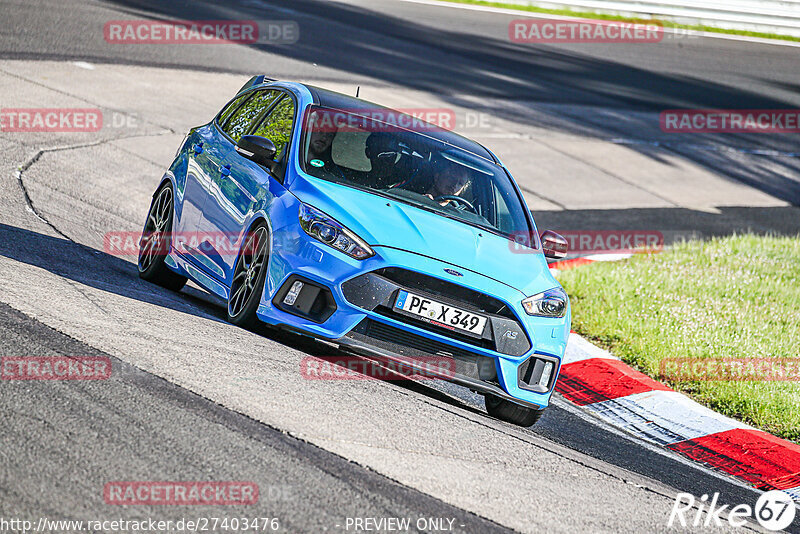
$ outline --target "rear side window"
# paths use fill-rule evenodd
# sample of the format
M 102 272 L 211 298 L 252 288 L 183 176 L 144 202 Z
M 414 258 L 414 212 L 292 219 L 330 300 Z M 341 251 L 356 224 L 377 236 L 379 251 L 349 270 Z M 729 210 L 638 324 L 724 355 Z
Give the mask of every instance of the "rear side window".
M 226 106 L 223 110 L 219 115 L 217 122 L 220 126 L 226 123 L 225 122 L 244 100 L 251 96 L 250 94 L 246 94 L 234 100 Z
M 268 109 L 270 105 L 276 101 L 283 93 L 277 90 L 266 90 L 256 92 L 249 96 L 245 102 L 228 116 L 221 124 L 222 130 L 233 139 L 234 143 L 238 143 L 239 139 L 246 133 L 251 122 L 261 113 Z
M 277 151 L 277 159 L 281 158 L 290 139 L 295 115 L 295 110 L 293 102 L 290 97 L 286 97 L 278 103 L 268 116 L 263 119 L 252 135 L 259 136 L 269 139 L 275 144 Z

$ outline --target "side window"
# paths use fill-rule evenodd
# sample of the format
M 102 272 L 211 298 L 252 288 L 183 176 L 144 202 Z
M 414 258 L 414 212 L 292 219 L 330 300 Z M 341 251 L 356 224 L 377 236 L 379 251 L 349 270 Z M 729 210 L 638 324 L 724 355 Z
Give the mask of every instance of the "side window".
M 234 100 L 224 108 L 217 118 L 217 122 L 220 126 L 223 125 L 228 118 L 238 107 L 244 100 L 252 95 L 246 94 Z
M 229 116 L 225 122 L 221 123 L 223 131 L 231 137 L 235 143 L 245 134 L 252 120 L 271 105 L 275 101 L 284 93 L 276 90 L 265 90 L 256 92 L 249 97 L 244 104 Z
M 286 147 L 290 139 L 295 113 L 294 104 L 291 98 L 287 96 L 277 104 L 267 117 L 264 118 L 252 134 L 266 138 L 272 141 L 275 145 L 277 150 L 276 159 L 280 159 L 283 155 Z

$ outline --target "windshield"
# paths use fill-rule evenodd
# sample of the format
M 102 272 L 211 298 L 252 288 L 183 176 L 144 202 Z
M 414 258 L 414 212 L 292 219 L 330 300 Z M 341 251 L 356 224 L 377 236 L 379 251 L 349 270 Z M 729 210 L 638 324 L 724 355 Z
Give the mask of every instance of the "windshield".
M 397 126 L 398 122 L 381 122 L 360 114 L 312 106 L 307 115 L 304 127 L 303 170 L 312 176 L 365 190 L 513 238 L 531 233 L 523 206 L 508 176 L 503 168 L 470 153 L 427 136 Z M 381 110 L 384 117 L 392 113 Z

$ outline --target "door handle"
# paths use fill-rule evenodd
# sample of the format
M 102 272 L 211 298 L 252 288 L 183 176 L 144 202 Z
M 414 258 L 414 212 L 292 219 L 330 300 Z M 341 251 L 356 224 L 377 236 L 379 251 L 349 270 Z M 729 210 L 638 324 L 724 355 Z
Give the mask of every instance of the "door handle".
M 203 152 L 203 148 L 204 142 L 200 142 L 200 143 L 195 144 L 192 146 L 192 150 L 196 156 Z
M 231 167 L 230 165 L 226 165 L 220 168 L 220 172 L 221 176 L 225 177 L 229 177 L 231 174 Z

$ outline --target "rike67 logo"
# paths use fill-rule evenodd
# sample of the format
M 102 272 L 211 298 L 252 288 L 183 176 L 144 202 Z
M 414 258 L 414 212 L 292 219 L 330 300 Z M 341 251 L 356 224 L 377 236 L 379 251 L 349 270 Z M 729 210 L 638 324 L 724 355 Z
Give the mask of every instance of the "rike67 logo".
M 698 501 L 693 495 L 686 493 L 678 494 L 668 520 L 668 527 L 687 527 L 692 528 L 705 527 L 712 528 L 724 526 L 725 522 L 734 527 L 743 527 L 753 518 L 764 528 L 771 531 L 780 531 L 792 524 L 796 514 L 796 505 L 791 495 L 786 492 L 778 490 L 767 491 L 759 497 L 754 508 L 746 504 L 740 504 L 729 509 L 729 505 L 718 505 L 719 493 L 714 493 L 710 501 L 707 494 L 702 495 Z

